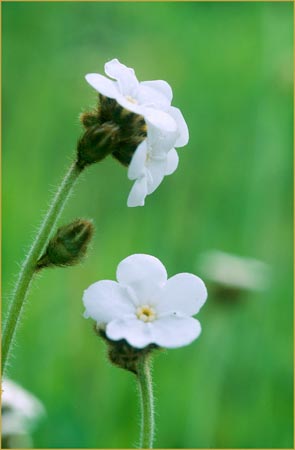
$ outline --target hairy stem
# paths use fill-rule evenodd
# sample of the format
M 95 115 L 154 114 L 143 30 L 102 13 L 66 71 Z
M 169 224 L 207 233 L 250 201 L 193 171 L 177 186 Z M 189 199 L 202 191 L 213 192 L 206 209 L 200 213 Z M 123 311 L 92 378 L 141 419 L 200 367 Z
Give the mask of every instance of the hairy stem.
M 2 339 L 2 373 L 4 372 L 8 359 L 9 353 L 15 334 L 29 289 L 36 270 L 36 265 L 39 258 L 50 237 L 52 231 L 60 215 L 72 189 L 81 171 L 74 162 L 70 167 L 60 185 L 46 214 L 35 239 L 21 268 L 20 272 L 11 300 L 6 320 L 4 325 L 4 329 Z
M 154 432 L 154 402 L 152 382 L 150 363 L 150 359 L 149 354 L 141 357 L 138 363 L 138 372 L 137 374 L 139 387 L 141 410 L 141 429 L 140 444 L 140 448 L 151 449 L 153 448 Z

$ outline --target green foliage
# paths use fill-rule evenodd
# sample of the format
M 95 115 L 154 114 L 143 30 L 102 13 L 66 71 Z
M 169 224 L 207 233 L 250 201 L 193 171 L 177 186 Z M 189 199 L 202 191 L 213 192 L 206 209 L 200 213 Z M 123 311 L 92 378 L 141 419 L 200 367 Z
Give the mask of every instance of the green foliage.
M 83 319 L 82 294 L 84 289 L 99 279 L 115 279 L 115 267 L 125 257 L 136 252 L 153 254 L 166 265 L 169 275 L 185 271 L 200 274 L 196 262 L 201 252 L 212 248 L 261 259 L 270 265 L 272 274 L 269 290 L 247 296 L 242 303 L 219 304 L 212 293 L 200 314 L 203 332 L 192 346 L 159 354 L 155 360 L 157 447 L 177 448 L 208 447 L 281 448 L 293 446 L 292 357 L 292 212 L 293 32 L 291 3 L 195 3 L 5 2 L 3 7 L 3 309 L 6 309 L 16 272 L 52 194 L 72 156 L 82 131 L 78 118 L 81 111 L 95 106 L 97 95 L 84 79 L 86 72 L 103 72 L 104 62 L 115 57 L 135 69 L 140 80 L 163 79 L 170 83 L 174 92 L 174 105 L 182 109 L 190 130 L 190 145 L 179 150 L 180 166 L 147 200 L 144 208 L 126 208 L 127 196 L 132 184 L 127 178 L 125 168 L 111 157 L 87 169 L 68 204 L 59 225 L 80 216 L 93 218 L 96 229 L 92 250 L 84 265 L 62 270 L 47 271 L 35 282 L 17 340 L 10 376 L 39 397 L 45 404 L 48 415 L 34 434 L 35 447 L 44 447 L 131 447 L 138 439 L 138 408 L 133 375 L 116 369 L 107 362 L 104 343 L 93 333 L 91 321 Z

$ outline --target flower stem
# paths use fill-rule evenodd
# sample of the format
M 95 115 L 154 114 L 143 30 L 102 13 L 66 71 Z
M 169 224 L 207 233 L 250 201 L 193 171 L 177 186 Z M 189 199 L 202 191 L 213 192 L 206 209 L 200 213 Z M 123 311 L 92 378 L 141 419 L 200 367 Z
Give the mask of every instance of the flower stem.
M 140 448 L 151 449 L 153 448 L 154 432 L 154 402 L 152 382 L 151 372 L 150 365 L 150 359 L 149 355 L 144 355 L 139 359 L 138 364 L 138 371 L 137 375 L 139 384 L 139 388 L 141 408 L 141 429 L 140 444 Z
M 22 266 L 20 272 L 11 300 L 7 317 L 5 322 L 2 340 L 2 374 L 6 366 L 11 346 L 20 318 L 30 285 L 36 271 L 36 264 L 44 248 L 47 243 L 53 228 L 62 211 L 72 189 L 81 171 L 74 162 L 70 167 L 56 193 L 34 241 Z

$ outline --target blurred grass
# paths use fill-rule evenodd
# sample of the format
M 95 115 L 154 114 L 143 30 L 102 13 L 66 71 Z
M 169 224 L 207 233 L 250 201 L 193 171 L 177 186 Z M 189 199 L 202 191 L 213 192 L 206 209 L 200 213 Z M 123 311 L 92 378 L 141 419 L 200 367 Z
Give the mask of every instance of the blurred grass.
M 132 447 L 138 440 L 138 416 L 136 391 L 132 377 L 107 364 L 103 345 L 93 333 L 91 323 L 82 318 L 81 292 L 91 283 L 100 279 L 114 279 L 116 266 L 121 259 L 135 252 L 154 254 L 164 262 L 170 275 L 184 271 L 195 272 L 199 252 L 212 248 L 262 259 L 272 267 L 271 287 L 267 292 L 249 296 L 244 302 L 226 308 L 211 296 L 200 315 L 203 331 L 199 340 L 189 347 L 165 353 L 156 357 L 154 369 L 157 401 L 157 448 L 217 447 L 238 448 L 284 448 L 293 446 L 293 363 L 292 218 L 293 32 L 291 3 L 49 3 L 3 3 L 3 307 L 5 312 L 17 270 L 52 194 L 72 156 L 80 130 L 77 114 L 95 103 L 95 93 L 83 79 L 87 72 L 103 72 L 103 62 L 114 57 L 134 68 L 140 80 L 165 79 L 173 86 L 175 105 L 181 108 L 188 122 L 191 137 L 188 147 L 179 150 L 180 164 L 176 174 L 166 178 L 158 190 L 148 198 L 144 208 L 127 209 L 126 203 L 131 184 L 127 179 L 125 169 L 111 159 L 89 169 L 65 210 L 61 223 L 79 216 L 93 218 L 97 229 L 92 251 L 83 266 L 62 270 L 48 270 L 34 285 L 15 347 L 10 376 L 39 397 L 45 404 L 48 414 L 34 435 L 35 447 Z

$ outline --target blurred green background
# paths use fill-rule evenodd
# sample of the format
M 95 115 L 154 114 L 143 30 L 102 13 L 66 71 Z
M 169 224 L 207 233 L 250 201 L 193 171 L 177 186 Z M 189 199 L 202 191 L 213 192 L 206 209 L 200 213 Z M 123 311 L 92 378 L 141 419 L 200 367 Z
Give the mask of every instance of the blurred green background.
M 293 63 L 293 3 L 93 3 L 7 2 L 3 4 L 3 308 L 5 313 L 17 271 L 57 185 L 72 157 L 81 128 L 78 119 L 79 112 L 95 105 L 96 94 L 83 78 L 87 72 L 103 73 L 104 62 L 115 57 L 135 70 L 139 80 L 164 79 L 172 85 L 174 94 L 173 104 L 181 108 L 189 126 L 191 140 L 186 148 L 179 149 L 180 161 L 178 170 L 147 198 L 145 208 L 126 208 L 126 200 L 132 184 L 127 178 L 125 168 L 111 158 L 88 169 L 67 206 L 59 223 L 66 223 L 77 217 L 94 218 L 96 235 L 88 258 L 82 266 L 46 271 L 34 284 L 14 349 L 9 376 L 39 397 L 45 405 L 47 413 L 34 435 L 35 447 L 131 447 L 137 444 L 139 418 L 135 383 L 132 375 L 115 368 L 107 362 L 104 345 L 93 333 L 91 321 L 83 319 L 82 291 L 98 279 L 114 279 L 116 267 L 120 260 L 133 253 L 149 253 L 161 259 L 170 275 L 187 270 L 207 278 L 198 270 L 197 259 L 202 252 L 212 248 L 260 259 L 271 266 L 270 286 L 266 291 L 244 296 L 241 302 L 218 302 L 212 292 L 199 316 L 203 329 L 201 337 L 190 346 L 165 352 L 154 359 L 157 434 L 156 448 L 181 448 L 204 447 L 284 448 L 293 446 L 293 310 L 292 271 Z

